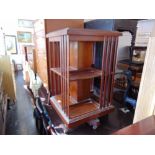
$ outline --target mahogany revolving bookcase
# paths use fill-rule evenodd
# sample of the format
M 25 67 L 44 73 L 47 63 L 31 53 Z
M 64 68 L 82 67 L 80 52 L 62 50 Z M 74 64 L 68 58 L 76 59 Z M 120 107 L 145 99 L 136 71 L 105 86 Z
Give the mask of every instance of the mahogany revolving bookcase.
M 48 55 L 48 67 L 50 68 L 49 77 L 49 88 L 51 95 L 50 102 L 52 106 L 56 111 L 68 129 L 72 128 L 96 118 L 103 116 L 108 114 L 114 110 L 114 106 L 112 104 L 113 84 L 117 52 L 118 37 L 122 34 L 117 32 L 87 29 L 74 29 L 66 28 L 56 31 L 47 34 L 49 54 Z M 103 42 L 102 64 L 102 68 L 95 68 L 95 57 L 96 51 L 94 45 L 98 42 Z M 94 83 L 95 79 L 98 79 L 100 82 L 100 91 L 97 90 Z

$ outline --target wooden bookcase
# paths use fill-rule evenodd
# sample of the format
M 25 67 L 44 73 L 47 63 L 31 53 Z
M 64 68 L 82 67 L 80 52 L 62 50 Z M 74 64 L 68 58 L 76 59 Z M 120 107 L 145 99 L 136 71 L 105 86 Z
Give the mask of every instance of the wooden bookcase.
M 50 67 L 49 82 L 50 88 L 50 92 L 52 96 L 50 100 L 53 108 L 54 108 L 68 128 L 76 127 L 77 126 L 92 119 L 105 115 L 113 111 L 115 107 L 110 103 L 112 102 L 113 86 L 113 80 L 114 76 L 116 59 L 117 51 L 118 37 L 122 34 L 118 32 L 86 29 L 74 29 L 66 28 L 60 30 L 49 33 L 46 35 L 48 39 L 48 46 L 49 56 L 48 63 Z M 96 42 L 102 42 L 103 46 L 102 59 L 102 68 L 94 68 L 95 56 L 96 52 L 95 47 Z M 100 81 L 100 89 L 98 92 L 95 88 L 94 83 L 95 78 L 98 78 Z

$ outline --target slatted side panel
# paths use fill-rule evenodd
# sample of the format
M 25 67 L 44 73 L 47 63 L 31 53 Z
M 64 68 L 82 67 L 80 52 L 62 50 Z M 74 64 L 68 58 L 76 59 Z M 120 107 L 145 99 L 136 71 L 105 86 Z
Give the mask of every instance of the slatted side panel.
M 113 48 L 114 44 L 114 38 L 112 37 L 109 38 L 110 42 L 110 45 L 108 53 L 108 57 L 107 60 L 108 58 L 107 72 L 108 78 L 107 83 L 107 87 L 106 102 L 107 100 L 106 106 L 109 106 L 111 104 L 110 101 L 110 93 L 112 82 L 112 74 L 113 76 L 112 66 L 114 59 L 113 60 L 114 56 L 113 58 L 115 52 Z
M 112 36 L 110 37 L 104 37 L 103 45 L 103 49 L 102 66 L 102 71 L 100 95 L 100 99 L 99 104 L 100 102 L 100 107 L 102 108 L 110 106 L 112 101 L 113 87 L 113 83 L 115 69 L 116 59 L 117 51 L 118 37 L 114 37 Z
M 67 61 L 66 60 L 66 65 L 67 71 L 66 69 L 67 75 L 66 73 L 67 82 L 66 80 L 67 86 L 66 90 L 67 88 L 66 92 L 67 94 L 66 93 L 67 97 L 67 114 L 69 117 L 69 112 L 70 98 L 70 93 L 69 95 L 70 89 L 70 84 L 69 80 L 70 82 L 69 73 L 69 64 L 70 66 L 69 62 L 70 56 L 69 58 L 70 54 L 70 47 L 69 36 L 66 35 L 65 37 L 66 47 L 66 53 L 67 53 L 66 57 Z
M 104 99 L 105 86 L 104 88 L 106 80 L 105 75 L 105 70 L 104 70 L 106 63 L 105 65 L 107 54 L 107 49 L 108 43 L 108 39 L 106 36 L 104 39 L 103 45 L 103 49 L 102 64 L 102 74 L 101 79 L 100 94 L 100 98 L 99 102 L 100 104 L 100 108 L 104 107 L 105 105 L 105 97 Z
M 60 42 L 55 42 L 55 45 L 56 49 L 55 47 L 56 57 L 56 67 L 59 68 L 60 66 Z M 61 92 L 61 81 L 60 83 L 61 79 L 60 76 L 56 74 L 55 73 L 56 79 L 56 83 L 57 89 L 56 93 L 58 96 Z
M 52 45 L 52 49 L 53 53 L 52 51 L 52 56 L 53 60 L 52 58 L 52 65 L 54 69 L 56 66 L 56 49 L 55 42 L 53 42 Z M 53 79 L 53 83 L 54 97 L 56 94 L 57 89 L 56 86 L 56 76 L 54 72 L 52 72 Z
M 118 37 L 114 37 L 114 41 L 113 50 L 114 50 L 113 57 L 113 63 L 111 67 L 112 69 L 112 76 L 111 74 L 112 78 L 112 82 L 110 92 L 110 103 L 112 103 L 113 92 L 114 82 L 114 77 L 116 65 L 117 49 L 118 45 Z
M 69 115 L 69 44 L 67 36 L 65 35 L 66 36 L 62 36 L 61 39 L 60 57 L 60 63 L 61 79 L 61 92 L 62 104 L 62 108 L 64 112 L 65 112 L 68 117 Z
M 53 97 L 54 93 L 53 84 L 54 82 L 53 73 L 50 69 L 49 75 L 50 79 L 49 82 L 50 88 L 50 92 Z M 50 52 L 48 54 L 49 57 L 52 58 L 53 54 L 53 45 L 54 43 L 53 42 L 49 42 L 49 46 L 47 47 L 50 49 L 48 49 Z M 49 67 L 52 68 L 53 66 L 53 64 L 52 60 L 53 59 L 49 59 Z
M 63 47 L 64 49 L 63 44 L 64 46 L 63 42 L 63 38 L 61 38 L 60 45 L 60 66 L 61 78 L 60 76 L 61 80 L 61 100 L 62 104 L 61 102 L 62 108 L 64 110 L 65 103 L 64 102 L 64 68 L 63 63 L 64 65 L 63 52 Z
M 60 43 L 58 42 L 50 42 L 49 45 L 49 51 L 50 51 L 48 55 L 51 58 L 53 58 L 49 60 L 49 64 L 50 68 L 56 68 L 60 67 Z M 50 87 L 50 91 L 52 96 L 54 96 L 60 94 L 60 77 L 56 74 L 50 70 L 50 82 L 49 80 Z

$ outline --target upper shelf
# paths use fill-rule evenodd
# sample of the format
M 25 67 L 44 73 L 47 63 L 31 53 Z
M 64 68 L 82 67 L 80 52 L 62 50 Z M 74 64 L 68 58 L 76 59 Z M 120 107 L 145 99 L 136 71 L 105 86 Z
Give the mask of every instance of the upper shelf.
M 84 29 L 80 28 L 82 29 L 78 28 L 79 29 L 75 28 L 63 28 L 65 29 L 56 30 L 58 31 L 51 32 L 46 35 L 47 38 L 59 36 L 66 35 L 76 35 L 80 36 L 78 35 L 87 36 L 119 36 L 123 34 L 117 31 L 108 31 L 89 29 Z
M 90 68 L 82 70 L 78 70 L 71 68 L 69 70 L 69 77 L 70 81 L 73 81 L 83 79 L 90 79 L 96 77 L 98 77 L 102 75 L 102 71 L 98 69 L 92 68 Z M 62 76 L 61 73 L 61 72 L 60 68 L 51 68 L 51 72 L 52 71 L 61 76 Z

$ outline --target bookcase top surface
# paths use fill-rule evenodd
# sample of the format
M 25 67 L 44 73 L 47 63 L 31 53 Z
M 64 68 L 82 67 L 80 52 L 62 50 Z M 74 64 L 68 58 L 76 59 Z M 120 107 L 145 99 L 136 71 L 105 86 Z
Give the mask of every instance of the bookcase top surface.
M 65 35 L 74 35 L 81 36 L 79 35 L 84 36 L 121 36 L 122 34 L 121 32 L 115 31 L 106 31 L 93 29 L 89 29 L 75 28 L 65 28 L 63 29 L 62 29 L 48 33 L 46 36 L 47 38 L 60 36 Z

